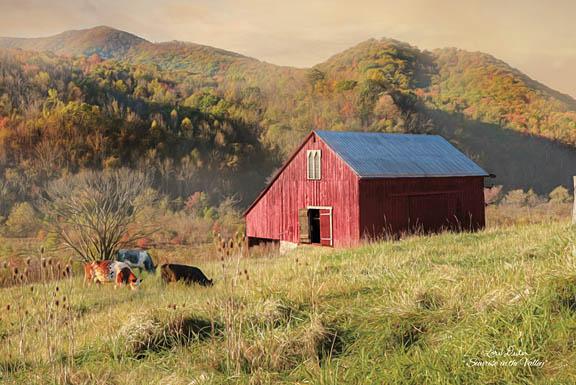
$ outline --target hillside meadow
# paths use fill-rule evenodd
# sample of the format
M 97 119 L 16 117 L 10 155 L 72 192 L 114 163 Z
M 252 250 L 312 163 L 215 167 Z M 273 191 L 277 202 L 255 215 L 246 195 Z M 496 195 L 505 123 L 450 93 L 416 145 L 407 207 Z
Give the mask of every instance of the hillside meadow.
M 576 229 L 563 219 L 545 222 L 491 227 L 482 232 L 408 237 L 401 240 L 376 242 L 352 249 L 302 248 L 282 257 L 274 254 L 242 259 L 237 249 L 226 249 L 222 259 L 206 259 L 193 261 L 216 281 L 213 288 L 162 285 L 158 276 L 145 275 L 140 290 L 115 289 L 111 286 L 85 286 L 78 274 L 58 280 L 1 289 L 0 338 L 0 379 L 2 383 L 55 384 L 308 384 L 570 384 L 576 382 L 576 333 Z M 191 261 L 186 247 L 168 252 L 170 260 Z

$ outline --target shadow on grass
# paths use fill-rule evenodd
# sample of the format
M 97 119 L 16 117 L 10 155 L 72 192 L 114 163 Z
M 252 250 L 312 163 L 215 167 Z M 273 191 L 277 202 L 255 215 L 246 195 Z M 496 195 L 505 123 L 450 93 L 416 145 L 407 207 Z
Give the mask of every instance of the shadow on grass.
M 6 374 L 15 373 L 19 371 L 29 370 L 33 365 L 28 362 L 24 361 L 15 359 L 10 360 L 4 357 L 0 357 L 0 379 Z
M 576 313 L 576 275 L 569 276 L 562 276 L 553 278 L 550 283 L 548 288 L 551 302 L 552 310 L 557 311 L 566 310 L 572 313 Z
M 316 347 L 317 355 L 320 365 L 329 360 L 340 357 L 346 350 L 346 348 L 352 344 L 356 337 L 352 331 L 335 325 L 327 327 L 322 339 L 321 338 Z
M 392 327 L 393 331 L 392 338 L 394 345 L 398 346 L 406 350 L 410 348 L 420 340 L 428 330 L 428 324 L 423 320 L 416 317 L 412 318 L 397 319 L 392 322 Z
M 202 342 L 215 337 L 221 335 L 223 329 L 221 324 L 216 322 L 201 318 L 184 316 L 177 316 L 167 321 L 151 320 L 136 326 L 133 332 L 128 331 L 128 335 L 123 337 L 125 346 L 122 347 L 126 355 L 138 359 L 144 359 L 148 354 L 170 349 L 177 346 L 181 346 L 196 342 Z

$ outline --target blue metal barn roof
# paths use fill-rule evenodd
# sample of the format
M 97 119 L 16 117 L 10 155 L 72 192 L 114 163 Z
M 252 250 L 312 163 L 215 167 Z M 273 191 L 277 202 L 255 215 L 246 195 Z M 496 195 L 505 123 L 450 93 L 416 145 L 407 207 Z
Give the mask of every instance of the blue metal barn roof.
M 360 177 L 397 177 L 488 176 L 486 172 L 442 137 L 434 135 L 393 134 L 381 133 L 353 132 L 322 131 L 315 131 L 318 136 L 348 164 Z

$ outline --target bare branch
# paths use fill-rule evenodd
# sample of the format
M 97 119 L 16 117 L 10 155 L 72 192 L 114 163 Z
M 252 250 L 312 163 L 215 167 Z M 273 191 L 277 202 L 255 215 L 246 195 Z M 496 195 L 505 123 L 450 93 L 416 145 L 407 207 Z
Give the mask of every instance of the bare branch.
M 42 209 L 66 247 L 75 253 L 82 259 L 88 261 L 96 259 L 110 259 L 121 245 L 150 234 L 149 226 L 143 226 L 133 233 L 129 234 L 129 227 L 139 217 L 146 205 L 151 203 L 149 197 L 145 192 L 149 187 L 149 179 L 144 173 L 121 169 L 115 171 L 103 172 L 86 171 L 73 176 L 68 176 L 51 183 L 43 196 Z

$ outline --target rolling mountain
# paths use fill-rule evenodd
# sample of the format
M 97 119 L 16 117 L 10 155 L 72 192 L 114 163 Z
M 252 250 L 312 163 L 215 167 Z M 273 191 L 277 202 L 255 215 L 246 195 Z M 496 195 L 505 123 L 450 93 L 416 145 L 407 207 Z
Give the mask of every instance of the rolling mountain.
M 50 37 L 34 38 L 22 38 L 0 37 L 0 47 L 5 48 L 19 48 L 24 50 L 41 51 L 49 51 L 61 55 L 73 56 L 80 55 L 89 56 L 93 54 L 97 54 L 103 58 L 115 58 L 120 57 L 131 48 L 148 42 L 146 40 L 129 33 L 104 26 L 100 26 L 89 29 L 67 31 Z
M 576 175 L 576 101 L 535 81 L 503 62 L 487 54 L 450 48 L 427 51 L 392 39 L 370 39 L 346 50 L 309 69 L 278 66 L 222 49 L 184 42 L 151 43 L 134 35 L 106 27 L 98 27 L 89 30 L 65 32 L 49 38 L 29 39 L 0 38 L 0 51 L 0 170 L 24 170 L 31 164 L 46 164 L 47 153 L 40 157 L 42 146 L 59 148 L 59 163 L 73 171 L 85 167 L 111 167 L 118 164 L 155 170 L 161 185 L 174 196 L 185 196 L 200 189 L 221 196 L 239 193 L 246 203 L 269 175 L 311 129 L 433 133 L 441 134 L 498 177 L 495 182 L 510 188 L 532 188 L 544 194 L 561 184 L 570 187 L 570 175 Z M 76 132 L 75 142 L 64 141 L 58 134 L 63 130 Z M 235 179 L 237 183 L 221 180 L 213 175 Z M 34 174 L 27 183 L 35 184 Z

